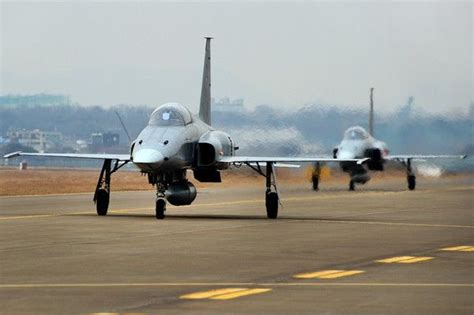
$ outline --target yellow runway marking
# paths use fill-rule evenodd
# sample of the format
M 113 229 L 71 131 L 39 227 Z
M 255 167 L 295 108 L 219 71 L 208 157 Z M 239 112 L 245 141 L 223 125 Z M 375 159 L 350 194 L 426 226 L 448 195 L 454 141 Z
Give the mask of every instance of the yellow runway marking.
M 430 260 L 435 258 L 433 257 L 425 257 L 405 256 L 397 256 L 399 257 L 394 257 L 380 260 L 376 260 L 376 262 L 383 263 L 406 263 L 404 264 L 420 262 Z
M 342 270 L 326 270 L 322 271 L 308 273 L 305 273 L 294 275 L 294 278 L 303 279 L 310 279 L 315 278 L 329 274 L 342 272 Z
M 74 212 L 68 213 L 46 214 L 30 215 L 14 216 L 10 216 L 0 217 L 0 221 L 5 220 L 31 219 L 36 218 L 54 217 L 69 216 L 81 215 L 88 214 L 92 214 L 96 213 L 92 210 L 88 211 Z M 146 210 L 151 210 L 151 208 L 147 207 L 145 208 L 138 208 L 122 209 L 109 211 L 109 214 L 118 213 L 123 213 Z
M 227 283 L 211 282 L 151 282 L 149 283 L 36 283 L 24 284 L 26 283 L 12 284 L 0 284 L 0 289 L 27 289 L 76 288 L 93 288 L 116 287 L 124 288 L 133 287 L 225 287 L 234 286 L 238 287 L 245 286 L 284 287 L 306 287 L 335 286 L 348 287 L 352 286 L 359 287 L 440 287 L 474 287 L 473 283 L 404 283 L 382 282 L 297 282 L 275 283 L 231 282 Z
M 8 220 L 25 219 L 39 218 L 50 217 L 58 216 L 60 215 L 52 214 L 40 214 L 38 215 L 31 215 L 15 216 L 11 216 L 1 217 L 0 220 Z
M 398 262 L 399 263 L 414 263 L 426 261 L 434 259 L 434 257 L 416 257 L 416 258 L 405 260 Z
M 321 276 L 318 278 L 323 279 L 333 279 L 348 276 L 364 273 L 364 271 L 358 270 L 349 270 L 351 271 L 346 271 L 338 273 Z
M 188 294 L 180 296 L 181 299 L 204 299 L 213 297 L 218 295 L 222 295 L 236 292 L 246 290 L 245 288 L 224 288 L 226 289 L 221 289 L 206 291 Z
M 294 278 L 303 279 L 311 279 L 315 278 L 324 279 L 333 279 L 348 276 L 364 273 L 364 271 L 358 270 L 324 270 L 322 271 L 314 272 L 310 273 L 306 273 L 294 275 Z
M 266 288 L 252 288 L 254 289 L 246 288 L 225 288 L 223 289 L 213 290 L 193 293 L 180 296 L 181 299 L 203 299 L 222 300 L 226 300 L 233 299 L 245 296 L 267 292 L 273 290 Z
M 256 288 L 254 289 L 250 289 L 243 291 L 221 295 L 211 297 L 212 300 L 226 300 L 233 299 L 245 296 L 263 293 L 271 291 L 273 289 L 263 288 Z
M 442 251 L 452 251 L 469 252 L 473 252 L 474 250 L 474 246 L 458 246 L 454 247 L 451 247 L 439 249 Z

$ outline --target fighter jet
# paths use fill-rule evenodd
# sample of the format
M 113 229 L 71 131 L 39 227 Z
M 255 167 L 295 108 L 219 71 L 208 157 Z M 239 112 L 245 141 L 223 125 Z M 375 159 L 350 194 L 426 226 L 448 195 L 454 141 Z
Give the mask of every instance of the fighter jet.
M 384 171 L 384 164 L 388 161 L 396 161 L 402 164 L 406 169 L 407 181 L 409 190 L 414 190 L 416 186 L 416 176 L 411 162 L 415 160 L 440 159 L 465 159 L 467 155 L 419 155 L 415 154 L 395 155 L 391 155 L 386 143 L 373 137 L 374 108 L 373 110 L 373 88 L 370 89 L 370 95 L 369 133 L 363 127 L 357 126 L 351 127 L 345 131 L 343 138 L 339 145 L 333 151 L 333 157 L 341 160 L 340 165 L 341 169 L 350 175 L 349 190 L 355 190 L 355 183 L 364 184 L 370 180 L 368 170 L 375 171 Z M 320 167 L 320 163 L 316 163 L 315 169 L 313 172 L 313 189 L 318 191 Z M 361 159 L 368 158 L 368 162 L 361 164 L 353 164 L 342 161 L 348 159 Z
M 227 169 L 234 165 L 246 165 L 267 179 L 265 195 L 267 217 L 272 219 L 277 218 L 280 201 L 275 174 L 275 167 L 292 167 L 296 165 L 283 163 L 314 162 L 341 162 L 359 164 L 364 163 L 367 159 L 352 158 L 346 159 L 303 157 L 276 157 L 234 156 L 238 147 L 227 133 L 214 129 L 211 125 L 211 64 L 210 37 L 206 37 L 204 66 L 199 114 L 194 116 L 187 107 L 178 103 L 165 103 L 154 110 L 151 115 L 148 124 L 131 144 L 130 154 L 72 154 L 50 153 L 32 153 L 16 152 L 5 155 L 5 159 L 17 156 L 32 156 L 70 158 L 99 159 L 104 161 L 96 187 L 93 199 L 96 205 L 97 215 L 104 216 L 108 213 L 111 187 L 111 175 L 127 164 L 131 162 L 143 173 L 147 175 L 149 183 L 156 187 L 155 215 L 157 219 L 164 219 L 167 202 L 176 206 L 189 205 L 195 200 L 197 193 L 195 186 L 187 179 L 187 170 L 192 170 L 195 180 L 202 182 L 221 182 L 220 171 Z

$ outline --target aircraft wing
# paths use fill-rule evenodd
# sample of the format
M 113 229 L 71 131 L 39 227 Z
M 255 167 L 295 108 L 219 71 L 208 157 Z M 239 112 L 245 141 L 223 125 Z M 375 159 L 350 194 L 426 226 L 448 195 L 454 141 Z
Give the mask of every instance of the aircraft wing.
M 413 160 L 417 160 L 438 159 L 464 159 L 468 156 L 466 155 L 391 155 L 384 157 L 384 159 L 389 160 L 401 161 L 405 161 L 409 159 Z
M 87 154 L 71 153 L 29 153 L 18 151 L 16 152 L 10 153 L 3 156 L 5 158 L 11 158 L 19 156 L 27 156 L 46 157 L 69 158 L 87 159 L 114 160 L 127 162 L 130 161 L 130 154 L 92 154 L 85 153 Z
M 344 162 L 353 162 L 358 164 L 362 164 L 369 160 L 369 158 L 357 159 L 341 159 L 329 158 L 307 157 L 263 157 L 241 156 L 224 156 L 219 159 L 219 162 L 228 163 L 282 163 L 291 163 L 314 162 L 337 162 L 335 163 Z

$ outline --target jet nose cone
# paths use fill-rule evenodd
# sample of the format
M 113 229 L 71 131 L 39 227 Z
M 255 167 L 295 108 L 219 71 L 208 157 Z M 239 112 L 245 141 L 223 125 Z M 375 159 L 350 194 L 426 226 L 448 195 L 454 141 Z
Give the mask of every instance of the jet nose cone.
M 133 162 L 137 165 L 143 170 L 149 171 L 156 168 L 160 167 L 164 160 L 164 158 L 162 154 L 158 151 L 153 149 L 141 149 L 133 153 Z

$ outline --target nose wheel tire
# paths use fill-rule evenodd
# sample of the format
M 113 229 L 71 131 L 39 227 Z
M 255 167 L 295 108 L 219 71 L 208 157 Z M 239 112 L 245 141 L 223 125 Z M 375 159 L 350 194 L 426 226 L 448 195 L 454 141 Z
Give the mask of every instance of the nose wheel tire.
M 416 177 L 413 175 L 409 175 L 408 177 L 407 175 L 408 189 L 410 190 L 414 190 L 416 186 Z
M 107 213 L 109 204 L 110 194 L 104 189 L 100 189 L 97 191 L 96 210 L 98 215 L 101 216 L 105 216 Z
M 275 192 L 268 192 L 270 193 L 266 193 L 266 204 L 267 218 L 272 219 L 276 219 L 278 215 L 278 194 Z
M 156 206 L 155 211 L 156 215 L 156 219 L 164 219 L 165 217 L 166 206 L 166 202 L 165 200 L 160 198 L 156 200 Z

